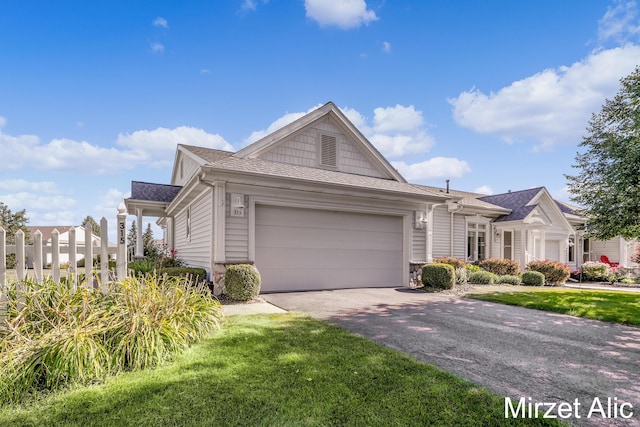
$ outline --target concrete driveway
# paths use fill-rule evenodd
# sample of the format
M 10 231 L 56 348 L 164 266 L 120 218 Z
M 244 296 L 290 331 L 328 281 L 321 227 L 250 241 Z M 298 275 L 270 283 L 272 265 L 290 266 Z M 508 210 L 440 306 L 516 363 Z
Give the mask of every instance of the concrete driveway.
M 524 397 L 527 403 L 568 402 L 572 408 L 570 422 L 577 425 L 617 426 L 640 425 L 640 328 L 629 327 L 522 308 L 401 288 L 383 288 L 287 293 L 262 295 L 265 300 L 288 311 L 301 311 L 392 348 L 402 351 L 426 363 L 430 363 L 512 399 L 516 408 L 519 399 Z M 633 418 L 625 419 L 613 411 L 625 402 L 622 413 L 633 411 Z

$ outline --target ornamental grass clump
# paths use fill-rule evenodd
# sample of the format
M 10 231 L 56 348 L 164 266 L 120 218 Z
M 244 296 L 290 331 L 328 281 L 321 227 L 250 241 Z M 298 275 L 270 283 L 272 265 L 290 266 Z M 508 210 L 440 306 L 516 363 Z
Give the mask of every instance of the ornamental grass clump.
M 226 293 L 233 299 L 239 301 L 248 301 L 254 299 L 259 295 L 261 286 L 261 278 L 259 272 L 253 265 L 247 264 L 236 264 L 228 267 L 225 273 L 225 285 Z
M 105 284 L 108 292 L 104 293 L 98 289 L 79 287 L 75 291 L 70 282 L 56 283 L 49 278 L 41 285 L 29 280 L 8 284 L 6 314 L 0 317 L 0 402 L 13 402 L 22 400 L 26 395 L 43 390 L 54 390 L 73 383 L 84 384 L 101 380 L 120 371 L 138 369 L 156 365 L 170 358 L 190 344 L 219 328 L 222 317 L 221 305 L 211 297 L 207 288 L 201 285 L 195 286 L 188 280 L 181 278 L 147 276 L 126 279 L 121 283 Z

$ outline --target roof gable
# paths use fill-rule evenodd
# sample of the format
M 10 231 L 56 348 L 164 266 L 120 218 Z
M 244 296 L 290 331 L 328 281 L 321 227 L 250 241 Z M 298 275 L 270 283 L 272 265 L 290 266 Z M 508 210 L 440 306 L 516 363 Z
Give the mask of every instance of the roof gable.
M 398 172 L 349 120 L 336 105 L 330 102 L 235 153 L 233 157 L 248 159 L 257 159 L 308 167 L 333 170 L 353 174 L 393 180 L 406 183 L 405 179 Z M 328 158 L 328 164 L 322 161 Z

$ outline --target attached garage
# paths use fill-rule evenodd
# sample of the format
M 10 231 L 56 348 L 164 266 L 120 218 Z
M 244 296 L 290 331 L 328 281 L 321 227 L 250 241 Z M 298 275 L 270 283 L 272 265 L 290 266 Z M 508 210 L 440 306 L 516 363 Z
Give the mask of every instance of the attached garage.
M 401 216 L 382 215 L 350 212 L 296 208 L 266 205 L 256 205 L 255 216 L 255 263 L 262 276 L 262 291 L 267 292 L 279 291 L 398 286 L 402 284 L 403 267 L 403 220 Z

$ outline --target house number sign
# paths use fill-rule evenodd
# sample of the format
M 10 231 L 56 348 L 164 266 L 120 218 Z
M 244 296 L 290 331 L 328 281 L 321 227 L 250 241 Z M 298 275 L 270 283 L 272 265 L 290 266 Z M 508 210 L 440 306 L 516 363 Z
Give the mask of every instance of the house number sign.
M 231 194 L 231 217 L 244 217 L 244 212 L 245 208 L 244 203 L 244 194 Z

